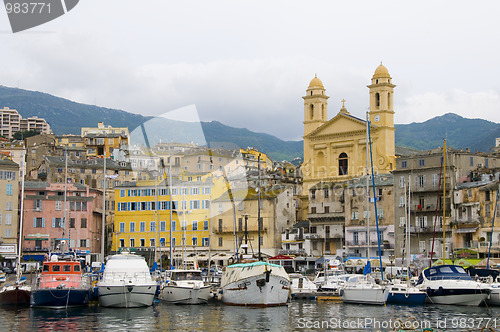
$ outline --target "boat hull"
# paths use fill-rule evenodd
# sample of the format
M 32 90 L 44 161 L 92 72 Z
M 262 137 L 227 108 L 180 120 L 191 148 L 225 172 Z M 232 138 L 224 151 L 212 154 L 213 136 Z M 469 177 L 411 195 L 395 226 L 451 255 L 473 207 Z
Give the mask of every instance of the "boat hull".
M 341 290 L 341 295 L 342 301 L 346 303 L 365 304 L 382 305 L 386 303 L 389 293 L 388 289 L 382 288 L 345 288 Z
M 89 301 L 89 289 L 66 289 L 51 288 L 47 289 L 43 289 L 33 290 L 31 293 L 31 307 L 42 307 L 61 308 L 79 306 L 83 306 L 88 305 Z
M 170 285 L 166 285 L 163 289 L 161 293 L 161 300 L 169 303 L 180 304 L 203 304 L 207 303 L 210 297 L 210 286 L 198 287 L 183 287 Z
M 397 304 L 414 305 L 424 305 L 427 297 L 426 293 L 422 292 L 415 292 L 417 293 L 411 292 L 408 293 L 404 292 L 389 292 L 389 295 L 387 299 L 387 303 Z
M 488 297 L 486 301 L 487 305 L 500 306 L 500 288 L 496 287 L 494 287 L 491 292 L 489 297 Z
M 151 306 L 153 302 L 156 291 L 156 282 L 155 284 L 139 285 L 127 285 L 123 284 L 119 285 L 98 285 L 99 304 L 104 307 L 114 307 L 127 308 Z
M 0 304 L 5 305 L 29 306 L 30 304 L 31 288 L 27 286 L 5 286 L 0 292 Z
M 431 289 L 429 287 L 426 291 L 428 298 L 428 303 L 436 304 L 449 305 L 476 306 L 478 306 L 487 299 L 489 293 L 476 289 L 452 288 Z
M 258 275 L 239 280 L 225 285 L 222 289 L 222 302 L 229 305 L 250 306 L 277 306 L 286 305 L 287 302 L 290 296 L 290 282 L 285 278 L 280 276 L 270 275 L 267 283 L 262 275 Z

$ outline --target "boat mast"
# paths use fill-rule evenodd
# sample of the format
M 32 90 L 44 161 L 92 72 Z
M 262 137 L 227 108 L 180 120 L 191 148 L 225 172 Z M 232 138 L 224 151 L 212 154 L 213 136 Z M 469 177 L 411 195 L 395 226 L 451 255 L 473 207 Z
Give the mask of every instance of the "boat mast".
M 442 247 L 443 253 L 443 266 L 445 263 L 445 239 L 446 233 L 445 235 L 446 229 L 445 231 L 446 205 L 446 139 L 444 140 L 443 157 L 443 199 L 442 203 L 443 209 L 443 218 L 442 222 L 443 234 L 443 245 L 442 243 L 443 249 Z
M 67 154 L 67 148 L 66 146 L 64 150 L 65 158 L 65 169 L 64 190 L 64 217 L 63 229 L 62 231 L 63 235 L 62 237 L 64 241 L 65 236 L 67 220 L 68 209 L 67 208 L 67 188 L 68 180 L 67 169 L 68 165 Z M 61 250 L 64 254 L 64 247 L 65 246 L 61 245 Z M 69 249 L 70 245 L 68 242 L 68 249 Z M 68 236 L 68 241 L 69 243 L 69 238 Z
M 104 262 L 105 250 L 105 234 L 106 212 L 106 151 L 104 151 L 103 173 L 103 199 L 102 214 L 101 235 L 101 261 Z
M 172 155 L 170 152 L 169 161 L 169 201 L 170 219 L 170 223 L 169 230 L 170 228 L 169 236 L 169 240 L 170 246 L 169 250 L 170 268 L 171 270 L 173 267 L 172 261 L 173 257 L 173 253 L 172 242 L 173 238 L 172 233 L 172 220 L 173 212 L 172 214 L 173 209 L 172 202 L 172 170 L 171 166 L 172 160 Z
M 366 219 L 366 255 L 368 261 L 369 259 L 369 248 L 370 236 L 369 217 L 370 213 L 369 202 L 370 199 L 369 190 L 369 155 L 369 112 L 366 112 L 366 121 L 367 125 L 366 132 L 366 201 L 367 199 L 366 206 L 366 212 L 367 210 Z
M 24 201 L 24 197 L 25 175 L 25 169 L 24 171 L 25 163 L 25 146 L 23 146 L 23 151 L 21 163 L 20 173 L 22 177 L 21 182 L 21 195 L 20 212 L 19 233 L 18 252 L 17 263 L 16 278 L 17 282 L 19 282 L 21 274 L 20 261 L 21 263 L 21 255 L 22 249 L 21 251 L 23 228 L 23 221 Z
M 489 263 L 491 250 L 492 244 L 493 234 L 495 219 L 497 212 L 498 203 L 500 188 L 500 183 L 498 186 L 496 197 L 494 212 L 492 222 L 492 228 L 489 246 L 488 253 L 487 265 L 487 269 L 489 269 Z
M 258 260 L 262 262 L 261 251 L 261 243 L 260 245 L 261 239 L 261 217 L 260 206 L 261 202 L 260 183 L 261 179 L 260 170 L 260 161 L 261 155 L 259 152 L 258 159 L 258 181 L 257 185 L 258 197 Z
M 380 235 L 379 228 L 378 215 L 376 199 L 376 195 L 375 180 L 373 164 L 373 158 L 371 140 L 370 131 L 369 120 L 367 120 L 368 126 L 369 141 L 370 151 L 371 173 L 372 179 L 372 183 L 374 199 L 374 209 L 376 221 L 376 232 L 378 247 L 379 258 L 381 275 L 381 279 L 384 280 L 381 254 Z
M 411 250 L 410 239 L 411 225 L 410 221 L 411 213 L 410 207 L 411 193 L 411 175 L 409 175 L 408 180 L 408 196 L 406 210 L 407 208 L 407 217 L 406 221 L 407 235 L 406 242 L 407 240 L 407 269 L 408 283 L 409 285 L 410 277 L 410 268 Z

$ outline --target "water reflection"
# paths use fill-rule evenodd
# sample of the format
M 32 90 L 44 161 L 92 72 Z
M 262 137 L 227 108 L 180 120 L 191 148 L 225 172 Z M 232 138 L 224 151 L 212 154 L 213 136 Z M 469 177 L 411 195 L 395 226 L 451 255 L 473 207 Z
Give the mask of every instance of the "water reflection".
M 491 327 L 496 330 L 500 330 L 500 307 L 490 307 L 424 306 L 410 307 L 397 305 L 377 306 L 355 305 L 329 302 L 319 303 L 312 301 L 294 301 L 289 306 L 268 308 L 234 307 L 215 303 L 196 306 L 187 306 L 158 303 L 151 307 L 143 308 L 102 308 L 97 306 L 85 308 L 73 308 L 62 310 L 19 308 L 0 308 L 1 331 L 12 331 L 133 331 L 293 331 L 320 330 L 311 325 L 306 328 L 305 323 L 328 322 L 330 330 L 346 330 L 332 325 L 333 321 L 341 322 L 370 319 L 378 319 L 379 321 L 398 320 L 402 322 L 412 319 L 431 322 L 435 330 L 437 322 L 446 321 L 447 328 L 437 329 L 441 331 L 452 330 L 453 323 L 457 324 L 460 319 L 473 319 L 476 323 L 481 319 L 493 319 Z M 476 326 L 473 328 L 453 329 L 455 331 L 482 330 Z M 367 327 L 367 331 L 391 331 L 391 329 L 378 329 Z M 349 330 L 363 330 L 354 328 Z

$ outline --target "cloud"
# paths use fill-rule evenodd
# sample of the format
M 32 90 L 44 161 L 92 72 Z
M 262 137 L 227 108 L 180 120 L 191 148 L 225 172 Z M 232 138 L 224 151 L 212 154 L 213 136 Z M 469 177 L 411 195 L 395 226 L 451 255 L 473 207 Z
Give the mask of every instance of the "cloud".
M 398 123 L 423 122 L 433 117 L 442 115 L 448 113 L 455 113 L 464 117 L 471 118 L 480 118 L 499 123 L 500 121 L 500 92 L 492 90 L 473 92 L 468 92 L 461 89 L 451 89 L 442 93 L 428 92 L 406 96 L 396 110 Z

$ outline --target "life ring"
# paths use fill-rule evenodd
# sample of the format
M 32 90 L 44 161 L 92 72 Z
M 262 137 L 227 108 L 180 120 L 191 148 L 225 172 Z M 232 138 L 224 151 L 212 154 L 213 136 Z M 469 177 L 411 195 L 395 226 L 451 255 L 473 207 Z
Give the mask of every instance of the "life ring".
M 66 277 L 56 277 L 55 279 L 58 281 L 62 281 L 66 280 Z

